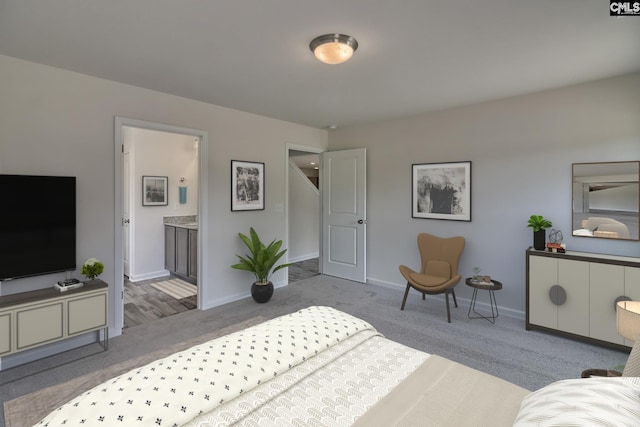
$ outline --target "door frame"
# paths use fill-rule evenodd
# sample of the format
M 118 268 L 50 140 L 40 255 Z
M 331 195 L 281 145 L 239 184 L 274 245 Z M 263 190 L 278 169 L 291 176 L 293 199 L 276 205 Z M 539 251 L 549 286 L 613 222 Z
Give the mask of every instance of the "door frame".
M 290 248 L 289 241 L 289 228 L 290 224 L 289 217 L 290 213 L 289 192 L 289 178 L 290 180 L 289 167 L 290 151 L 298 151 L 307 152 L 311 154 L 321 154 L 327 150 L 325 150 L 320 148 L 289 143 L 287 143 L 285 147 L 285 211 L 285 238 L 286 248 Z M 319 272 L 322 273 L 322 219 L 321 215 L 322 211 L 322 188 L 320 188 L 320 202 L 319 207 L 320 211 L 319 244 Z M 285 263 L 289 261 L 289 253 L 285 254 L 286 258 Z M 288 268 L 284 270 L 288 282 Z M 319 168 L 319 182 L 321 182 L 321 171 Z
M 208 283 L 208 263 L 202 261 L 208 259 L 208 240 L 204 237 L 208 236 L 208 178 L 208 132 L 203 130 L 189 128 L 142 120 L 119 116 L 115 116 L 114 124 L 115 128 L 114 148 L 115 158 L 115 192 L 114 224 L 115 230 L 114 237 L 115 241 L 114 260 L 114 329 L 111 333 L 112 336 L 121 335 L 124 324 L 124 289 L 122 219 L 123 176 L 122 153 L 124 141 L 123 127 L 130 127 L 193 136 L 199 138 L 198 151 L 199 184 L 198 189 L 198 218 L 199 222 L 198 243 L 198 279 L 197 308 L 201 309 L 207 290 L 203 284 Z

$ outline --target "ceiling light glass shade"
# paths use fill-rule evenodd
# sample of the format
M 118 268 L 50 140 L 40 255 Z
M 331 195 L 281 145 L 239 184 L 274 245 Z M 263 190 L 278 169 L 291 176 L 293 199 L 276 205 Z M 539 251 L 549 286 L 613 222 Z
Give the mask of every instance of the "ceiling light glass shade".
M 319 61 L 329 64 L 338 64 L 347 61 L 353 54 L 358 47 L 358 43 L 353 37 L 342 34 L 325 34 L 312 40 L 309 47 Z

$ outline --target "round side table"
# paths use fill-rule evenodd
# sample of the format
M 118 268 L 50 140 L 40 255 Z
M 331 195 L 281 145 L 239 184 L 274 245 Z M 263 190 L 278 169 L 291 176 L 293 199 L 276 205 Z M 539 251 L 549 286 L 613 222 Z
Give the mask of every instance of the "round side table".
M 491 280 L 491 284 L 474 281 L 471 277 L 465 280 L 465 284 L 473 288 L 473 293 L 468 313 L 468 318 L 473 319 L 483 318 L 487 320 L 493 324 L 495 324 L 495 319 L 499 316 L 497 303 L 494 292 L 495 291 L 502 289 L 502 283 L 496 280 Z M 491 311 L 491 316 L 486 316 L 476 311 L 475 307 L 477 298 L 478 290 L 488 290 L 489 292 Z M 474 312 L 475 316 L 470 313 Z

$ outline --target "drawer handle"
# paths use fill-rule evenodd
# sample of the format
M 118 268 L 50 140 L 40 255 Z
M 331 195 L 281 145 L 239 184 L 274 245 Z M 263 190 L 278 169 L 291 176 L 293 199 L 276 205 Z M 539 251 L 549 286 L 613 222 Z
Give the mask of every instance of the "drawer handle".
M 553 304 L 560 306 L 566 302 L 567 296 L 566 292 L 562 286 L 558 285 L 553 285 L 549 291 L 549 297 Z
M 631 301 L 632 299 L 626 296 L 620 296 L 616 298 L 614 302 L 614 312 L 616 311 L 617 303 L 621 301 Z

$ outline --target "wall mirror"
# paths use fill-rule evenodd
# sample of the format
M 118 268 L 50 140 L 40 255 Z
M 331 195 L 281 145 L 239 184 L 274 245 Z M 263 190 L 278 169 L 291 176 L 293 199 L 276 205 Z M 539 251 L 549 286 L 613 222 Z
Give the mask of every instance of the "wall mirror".
M 602 238 L 632 240 L 640 240 L 638 228 L 640 213 L 640 190 L 639 186 L 640 166 L 640 161 L 628 162 L 578 163 L 572 164 L 573 221 L 572 219 L 573 236 L 580 236 Z

